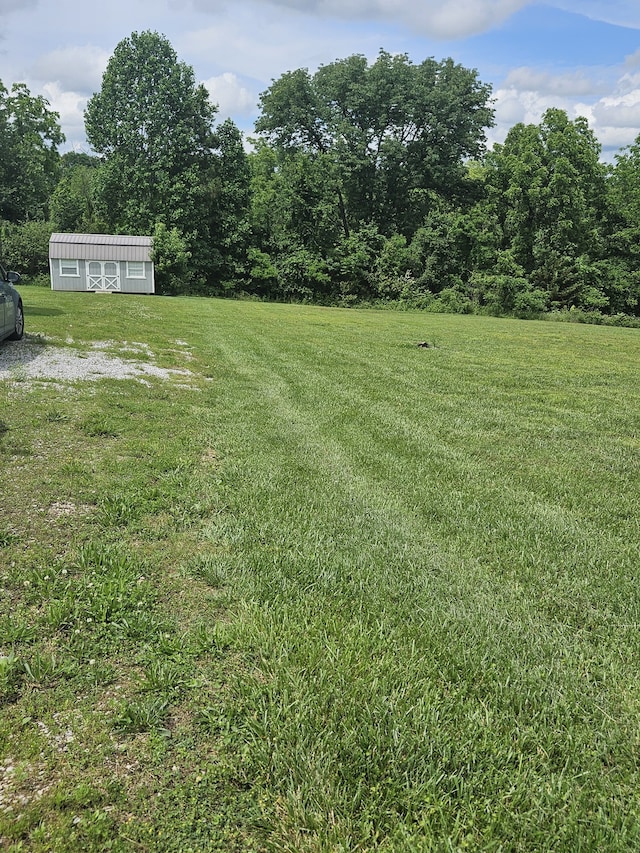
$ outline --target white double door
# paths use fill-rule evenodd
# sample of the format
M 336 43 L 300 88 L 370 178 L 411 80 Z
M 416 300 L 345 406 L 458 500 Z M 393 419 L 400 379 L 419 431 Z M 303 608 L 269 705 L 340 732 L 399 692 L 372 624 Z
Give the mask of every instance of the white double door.
M 112 261 L 90 261 L 87 266 L 87 291 L 111 291 L 116 292 L 121 290 L 119 267 L 119 263 Z

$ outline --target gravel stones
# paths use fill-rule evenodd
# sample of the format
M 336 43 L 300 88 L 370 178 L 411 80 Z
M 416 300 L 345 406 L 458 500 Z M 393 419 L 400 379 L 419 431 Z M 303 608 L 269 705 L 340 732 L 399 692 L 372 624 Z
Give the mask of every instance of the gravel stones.
M 25 336 L 22 340 L 15 342 L 6 342 L 0 345 L 0 379 L 23 383 L 32 380 L 51 380 L 60 382 L 95 381 L 102 378 L 133 379 L 148 385 L 150 378 L 168 379 L 172 377 L 187 377 L 192 375 L 189 370 L 162 368 L 147 361 L 137 361 L 102 351 L 95 344 L 87 351 L 74 348 L 56 346 L 34 336 Z M 124 342 L 117 345 L 128 352 L 143 345 L 128 345 Z M 147 357 L 152 354 L 146 347 L 143 355 Z

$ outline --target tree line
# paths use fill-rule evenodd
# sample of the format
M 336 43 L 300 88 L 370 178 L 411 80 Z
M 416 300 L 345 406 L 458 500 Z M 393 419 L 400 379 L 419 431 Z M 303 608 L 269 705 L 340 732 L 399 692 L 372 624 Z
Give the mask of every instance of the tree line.
M 383 303 L 431 310 L 536 316 L 549 311 L 576 312 L 583 318 L 603 322 L 632 322 L 640 316 L 640 138 L 616 157 L 615 165 L 601 162 L 601 147 L 585 118 L 570 119 L 562 109 L 548 109 L 539 124 L 515 124 L 502 143 L 487 151 L 486 132 L 494 123 L 491 87 L 479 81 L 477 73 L 448 59 L 415 64 L 406 56 L 381 51 L 373 63 L 358 54 L 319 68 L 314 74 L 303 68 L 281 75 L 260 97 L 260 111 L 249 151 L 233 121 L 216 122 L 217 108 L 164 36 L 149 31 L 133 34 L 118 44 L 103 76 L 101 89 L 89 100 L 85 114 L 86 137 L 94 153 L 58 153 L 64 140 L 55 111 L 20 83 L 0 88 L 0 225 L 5 257 L 12 266 L 33 277 L 46 272 L 48 238 L 52 231 L 152 234 L 159 290 L 164 293 L 233 296 L 346 305 Z

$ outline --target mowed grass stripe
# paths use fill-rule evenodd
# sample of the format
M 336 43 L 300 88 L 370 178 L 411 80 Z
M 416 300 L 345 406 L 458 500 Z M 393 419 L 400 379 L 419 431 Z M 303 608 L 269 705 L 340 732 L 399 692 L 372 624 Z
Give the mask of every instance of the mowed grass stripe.
M 384 713 L 396 720 L 397 692 L 409 692 L 416 708 L 425 692 L 442 710 L 450 704 L 470 714 L 459 694 L 479 696 L 514 734 L 520 729 L 511 716 L 514 708 L 543 745 L 551 719 L 556 737 L 574 737 L 571 749 L 560 750 L 566 771 L 560 788 L 576 809 L 584 806 L 584 790 L 572 777 L 600 769 L 591 752 L 595 732 L 632 732 L 638 680 L 630 669 L 625 672 L 635 698 L 620 719 L 619 678 L 625 669 L 602 645 L 608 633 L 629 641 L 629 622 L 637 617 L 637 594 L 627 583 L 623 596 L 614 594 L 633 565 L 635 551 L 620 541 L 602 542 L 595 522 L 529 488 L 514 488 L 509 469 L 483 464 L 479 455 L 437 439 L 433 413 L 425 425 L 416 383 L 399 416 L 396 406 L 379 399 L 396 377 L 384 364 L 362 389 L 363 355 L 357 352 L 353 370 L 348 343 L 335 353 L 340 369 L 327 374 L 316 359 L 286 350 L 262 329 L 260 335 L 224 356 L 253 391 L 256 416 L 249 424 L 267 443 L 269 456 L 247 464 L 245 479 L 252 484 L 253 504 L 249 513 L 262 546 L 246 552 L 253 575 L 248 594 L 262 603 L 254 615 L 254 644 L 288 665 L 267 669 L 278 686 L 264 712 L 258 743 L 280 744 L 283 780 L 292 773 L 300 787 L 304 773 L 332 788 L 343 771 L 335 751 L 344 733 L 338 719 L 335 730 L 314 724 L 314 738 L 334 738 L 333 759 L 323 750 L 312 770 L 299 771 L 299 739 L 305 730 L 305 697 L 320 698 L 323 683 L 332 696 L 358 677 L 367 661 L 359 702 L 367 707 L 381 690 L 396 697 Z M 481 401 L 460 392 L 448 415 L 438 414 L 437 425 L 448 425 L 450 437 L 461 424 L 470 438 L 475 414 L 486 414 Z M 293 754 L 284 748 L 286 727 L 278 697 L 283 691 L 296 709 L 289 733 Z M 604 838 L 621 816 L 614 811 L 588 831 Z M 325 655 L 332 642 L 349 663 L 341 672 Z M 305 813 L 301 787 L 288 791 L 294 815 Z M 412 714 L 396 731 L 406 737 L 417 723 Z M 529 771 L 519 781 L 537 794 L 547 765 L 532 789 Z M 555 424 L 557 455 L 570 448 Z M 420 651 L 411 667 L 402 654 L 417 643 Z M 527 450 L 526 442 L 510 448 L 512 463 Z M 479 729 L 464 746 L 475 757 Z M 495 781 L 481 775 L 483 790 L 495 793 Z M 431 768 L 424 743 L 412 746 Z M 357 728 L 358 710 L 343 698 Z M 369 330 L 366 344 L 375 353 L 375 335 Z M 516 434 L 528 433 L 511 413 Z M 371 623 L 385 640 L 381 652 Z M 493 744 L 495 762 L 506 747 Z M 376 737 L 370 732 L 369 750 L 376 750 Z M 293 830 L 285 820 L 284 835 Z
M 518 456 L 514 456 L 508 431 L 495 429 L 488 435 L 475 435 L 472 425 L 482 417 L 467 420 L 462 439 L 440 413 L 437 422 L 427 420 L 429 412 L 415 404 L 418 395 L 409 398 L 414 409 L 408 414 L 398 401 L 377 403 L 343 381 L 349 372 L 348 365 L 340 382 L 308 368 L 293 386 L 292 374 L 300 370 L 300 363 L 290 358 L 274 381 L 275 352 L 262 353 L 259 364 L 271 366 L 268 374 L 256 367 L 256 395 L 268 397 L 268 409 L 277 411 L 286 437 L 277 439 L 287 448 L 287 460 L 294 458 L 290 442 L 302 443 L 302 457 L 316 451 L 325 466 L 331 461 L 331 469 L 318 474 L 319 479 L 368 475 L 358 489 L 371 500 L 377 480 L 382 484 L 386 502 L 390 499 L 392 483 L 398 483 L 394 498 L 402 503 L 399 518 L 408 510 L 412 493 L 421 531 L 444 524 L 447 537 L 462 524 L 469 528 L 474 541 L 492 532 L 491 513 L 497 503 L 499 512 L 495 522 L 499 528 L 513 525 L 515 515 L 523 516 L 519 537 L 528 523 L 533 532 L 542 524 L 553 523 L 549 535 L 554 540 L 562 539 L 562 532 L 585 528 L 583 537 L 588 541 L 598 533 L 607 540 L 611 535 L 609 518 L 602 525 L 602 497 L 624 500 L 620 514 L 631 524 L 638 523 L 629 494 L 623 489 L 617 495 L 607 496 L 600 482 L 586 476 L 583 496 L 575 488 L 576 482 L 556 464 L 563 455 L 565 467 L 579 467 L 583 461 L 567 441 L 540 441 L 534 466 L 522 453 L 533 449 L 529 431 L 516 430 Z M 542 462 L 549 471 L 545 490 L 523 479 L 521 469 L 528 464 L 537 475 Z M 319 388 L 314 399 L 328 401 L 329 415 L 320 404 L 305 408 L 297 402 L 311 388 Z M 512 449 L 507 461 L 515 467 L 499 467 L 495 458 L 501 442 Z M 461 425 L 465 413 L 458 405 L 454 424 Z M 560 557 L 566 558 L 567 541 L 560 541 Z M 594 450 L 588 446 L 586 462 L 592 462 Z M 506 422 L 508 411 L 500 409 L 501 421 Z M 458 506 L 447 506 L 453 494 Z M 627 478 L 633 474 L 631 465 L 625 469 Z M 333 446 L 333 454 L 327 453 L 327 446 Z M 465 500 L 470 511 L 464 512 Z
M 117 514 L 124 545 L 154 554 L 159 600 L 168 592 L 200 607 L 183 621 L 210 622 L 215 653 L 200 662 L 199 684 L 173 713 L 186 719 L 197 708 L 198 726 L 177 728 L 165 747 L 150 741 L 167 786 L 172 764 L 186 754 L 211 785 L 174 781 L 162 794 L 155 849 L 374 850 L 632 850 L 638 848 L 638 594 L 636 590 L 638 470 L 638 337 L 624 330 L 463 318 L 179 299 L 109 300 L 102 312 L 79 301 L 73 324 L 102 339 L 146 340 L 167 366 L 176 365 L 175 340 L 188 341 L 199 390 L 140 391 L 158 460 L 144 460 L 142 435 L 135 443 L 140 466 L 121 478 L 154 505 L 168 486 L 177 503 L 164 526 L 144 529 L 153 516 Z M 115 472 L 119 438 L 104 443 L 101 470 Z M 114 838 L 145 840 L 130 821 L 117 832 Z M 224 595 L 198 598 L 198 585 L 207 580 Z M 61 334 L 56 316 L 42 314 L 43 331 Z M 156 683 L 166 667 L 149 668 L 150 638 L 143 659 Z M 132 798 L 126 807 L 144 816 L 144 800 Z M 181 577 L 171 561 L 179 549 L 184 562 Z M 161 439 L 153 415 L 167 418 Z M 121 506 L 137 505 L 113 488 Z M 57 295 L 36 294 L 45 308 Z M 437 347 L 418 349 L 424 339 Z

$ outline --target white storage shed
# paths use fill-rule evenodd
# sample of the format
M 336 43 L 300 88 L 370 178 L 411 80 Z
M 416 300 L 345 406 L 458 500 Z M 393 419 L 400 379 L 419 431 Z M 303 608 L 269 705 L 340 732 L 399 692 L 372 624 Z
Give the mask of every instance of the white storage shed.
M 52 289 L 62 291 L 141 293 L 149 294 L 155 292 L 154 269 L 151 258 L 152 238 L 146 236 L 64 233 L 52 233 L 49 244 L 49 259 Z

